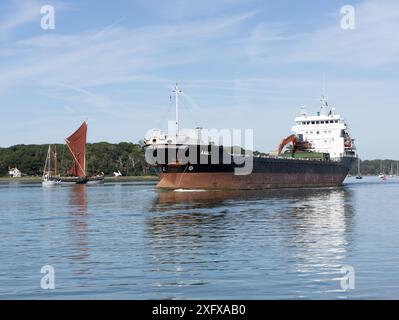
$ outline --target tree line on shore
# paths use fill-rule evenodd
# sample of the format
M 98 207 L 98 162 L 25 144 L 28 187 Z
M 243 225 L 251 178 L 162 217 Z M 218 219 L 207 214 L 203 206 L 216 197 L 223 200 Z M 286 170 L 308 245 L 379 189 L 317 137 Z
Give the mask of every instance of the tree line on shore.
M 360 161 L 360 171 L 362 175 L 377 175 L 381 173 L 387 174 L 387 175 L 391 174 L 391 169 L 392 167 L 392 172 L 393 174 L 397 174 L 397 165 L 399 161 L 395 160 L 387 159 L 383 160 L 381 159 L 377 159 L 375 160 L 366 160 Z M 356 161 L 352 167 L 349 173 L 351 175 L 357 175 L 358 173 L 358 165 Z
M 123 175 L 138 176 L 155 174 L 145 160 L 144 153 L 139 145 L 125 142 L 114 144 L 103 142 L 97 143 L 87 143 L 87 172 L 93 174 L 100 171 L 107 175 L 111 175 L 115 172 L 120 171 Z M 4 176 L 8 175 L 8 168 L 17 167 L 25 176 L 38 176 L 42 175 L 47 154 L 48 149 L 48 145 L 16 145 L 6 148 L 0 148 L 0 176 Z M 55 144 L 57 152 L 57 158 L 58 172 L 61 174 L 66 174 L 71 166 L 73 161 L 65 145 L 59 144 Z
M 132 176 L 153 175 L 154 173 L 150 166 L 146 163 L 143 149 L 137 144 L 123 142 L 115 144 L 105 142 L 87 143 L 87 171 L 92 174 L 101 171 L 107 175 L 111 175 L 115 172 L 119 171 L 124 175 Z M 0 176 L 8 176 L 8 168 L 17 167 L 24 175 L 31 176 L 38 176 L 42 175 L 45 161 L 47 155 L 48 145 L 17 145 L 6 148 L 0 148 Z M 383 160 L 378 159 L 376 160 L 365 160 L 361 161 L 361 175 L 377 175 L 382 171 L 386 174 L 390 174 L 391 166 L 395 175 L 397 172 L 397 165 L 398 161 L 389 159 Z M 65 145 L 57 144 L 58 164 L 58 171 L 62 174 L 66 174 L 73 161 Z M 357 161 L 350 170 L 350 175 L 357 175 Z M 255 154 L 260 152 L 253 152 Z

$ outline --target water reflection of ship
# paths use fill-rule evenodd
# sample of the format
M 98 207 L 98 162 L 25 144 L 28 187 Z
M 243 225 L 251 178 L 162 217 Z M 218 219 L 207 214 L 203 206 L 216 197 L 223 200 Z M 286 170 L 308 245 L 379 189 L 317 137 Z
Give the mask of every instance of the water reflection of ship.
M 81 261 L 86 259 L 90 256 L 89 249 L 88 237 L 87 210 L 87 201 L 86 186 L 77 184 L 72 186 L 69 191 L 69 207 L 68 207 L 71 218 L 71 240 L 72 242 L 73 254 L 69 256 L 72 262 Z M 80 266 L 79 267 L 78 273 L 85 273 L 88 271 Z
M 293 256 L 296 262 L 296 271 L 303 273 L 317 273 L 325 278 L 333 279 L 339 277 L 341 266 L 348 263 L 348 255 L 347 248 L 350 247 L 351 238 L 350 234 L 353 229 L 353 218 L 355 213 L 353 207 L 353 196 L 352 191 L 343 188 L 320 194 L 316 197 L 310 197 L 306 199 L 299 199 L 293 205 L 289 218 L 280 220 L 280 223 L 291 229 L 291 241 L 287 242 L 285 250 L 292 250 Z M 335 289 L 339 289 L 338 282 Z
M 203 191 L 187 192 L 165 191 L 159 191 L 154 201 L 151 211 L 169 211 L 171 207 L 176 210 L 182 210 L 192 208 L 194 209 L 218 207 L 229 201 L 249 201 L 275 199 L 276 200 L 287 200 L 300 202 L 319 198 L 327 195 L 338 194 L 349 195 L 349 190 L 342 188 L 308 189 L 304 188 L 302 189 L 285 189 L 257 190 L 235 190 Z
M 148 218 L 149 250 L 158 271 L 173 272 L 174 267 L 176 278 L 187 282 L 189 278 L 181 276 L 183 271 L 192 273 L 192 281 L 201 281 L 195 266 L 204 267 L 207 263 L 209 268 L 225 268 L 226 252 L 232 251 L 231 242 L 237 243 L 237 249 L 245 261 L 256 264 L 258 268 L 267 268 L 270 255 L 277 254 L 281 262 L 281 268 L 286 268 L 288 272 L 300 273 L 320 276 L 310 281 L 324 281 L 334 288 L 340 288 L 336 279 L 342 265 L 347 263 L 347 248 L 351 240 L 350 233 L 352 229 L 354 211 L 352 206 L 353 196 L 352 191 L 345 188 L 331 188 L 329 189 L 300 189 L 249 191 L 180 192 L 158 192 Z

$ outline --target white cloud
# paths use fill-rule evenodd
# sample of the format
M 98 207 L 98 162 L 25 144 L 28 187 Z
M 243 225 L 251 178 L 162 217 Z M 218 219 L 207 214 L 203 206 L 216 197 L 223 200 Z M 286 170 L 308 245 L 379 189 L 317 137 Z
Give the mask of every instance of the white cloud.
M 399 62 L 399 2 L 391 0 L 372 1 L 368 0 L 355 6 L 356 14 L 356 30 L 343 30 L 340 26 L 341 17 L 339 7 L 332 18 L 328 19 L 328 24 L 321 26 L 307 34 L 297 34 L 289 31 L 291 26 L 276 28 L 270 25 L 260 24 L 254 29 L 247 42 L 247 51 L 253 62 L 258 63 L 262 62 L 267 64 L 271 63 L 288 64 L 309 63 L 313 64 L 317 62 L 348 66 L 373 68 Z
M 0 54 L 8 63 L 0 63 L 0 71 L 2 75 L 0 82 L 0 88 L 4 89 L 10 86 L 18 85 L 29 80 L 33 84 L 50 86 L 54 83 L 66 83 L 78 87 L 92 86 L 116 83 L 122 81 L 128 81 L 133 77 L 140 75 L 148 76 L 152 71 L 194 62 L 212 55 L 212 41 L 222 40 L 242 23 L 256 13 L 250 12 L 239 15 L 198 22 L 193 22 L 176 25 L 160 25 L 133 29 L 129 28 L 109 27 L 101 31 L 96 30 L 73 35 L 45 35 L 16 42 L 0 50 Z
M 39 3 L 32 1 L 24 1 L 15 3 L 15 7 L 13 13 L 5 17 L 0 20 L 0 38 L 3 37 L 17 28 L 34 21 L 40 22 L 40 7 Z

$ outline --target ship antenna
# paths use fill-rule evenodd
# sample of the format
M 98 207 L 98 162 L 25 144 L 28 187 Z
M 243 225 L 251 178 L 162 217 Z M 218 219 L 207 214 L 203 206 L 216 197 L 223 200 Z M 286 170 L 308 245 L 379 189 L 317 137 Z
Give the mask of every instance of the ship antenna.
M 176 82 L 175 87 L 176 88 L 172 91 L 175 93 L 175 100 L 176 118 L 175 122 L 176 128 L 176 143 L 177 145 L 177 141 L 179 132 L 179 124 L 178 111 L 179 111 L 178 107 L 178 102 L 179 94 L 183 92 L 178 88 L 178 84 Z
M 326 84 L 325 73 L 323 73 L 322 88 L 321 108 L 321 114 L 324 115 L 325 115 L 325 108 L 329 106 L 328 105 L 326 95 Z

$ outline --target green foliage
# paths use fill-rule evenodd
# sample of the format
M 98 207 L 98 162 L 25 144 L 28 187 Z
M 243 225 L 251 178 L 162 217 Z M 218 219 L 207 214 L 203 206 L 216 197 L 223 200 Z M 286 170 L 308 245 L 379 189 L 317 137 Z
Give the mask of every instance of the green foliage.
M 124 175 L 133 175 L 137 176 L 144 175 L 150 175 L 154 173 L 145 161 L 143 151 L 139 145 L 125 142 L 117 144 L 112 144 L 105 142 L 99 143 L 87 144 L 87 171 L 92 174 L 101 171 L 108 175 L 112 175 L 113 172 L 118 170 Z M 17 167 L 25 175 L 31 176 L 42 175 L 44 165 L 47 154 L 48 145 L 18 145 L 7 148 L 0 148 L 0 176 L 7 176 L 9 167 Z M 68 169 L 72 164 L 72 159 L 65 145 L 56 145 L 58 157 L 58 171 L 63 175 L 67 173 Z

